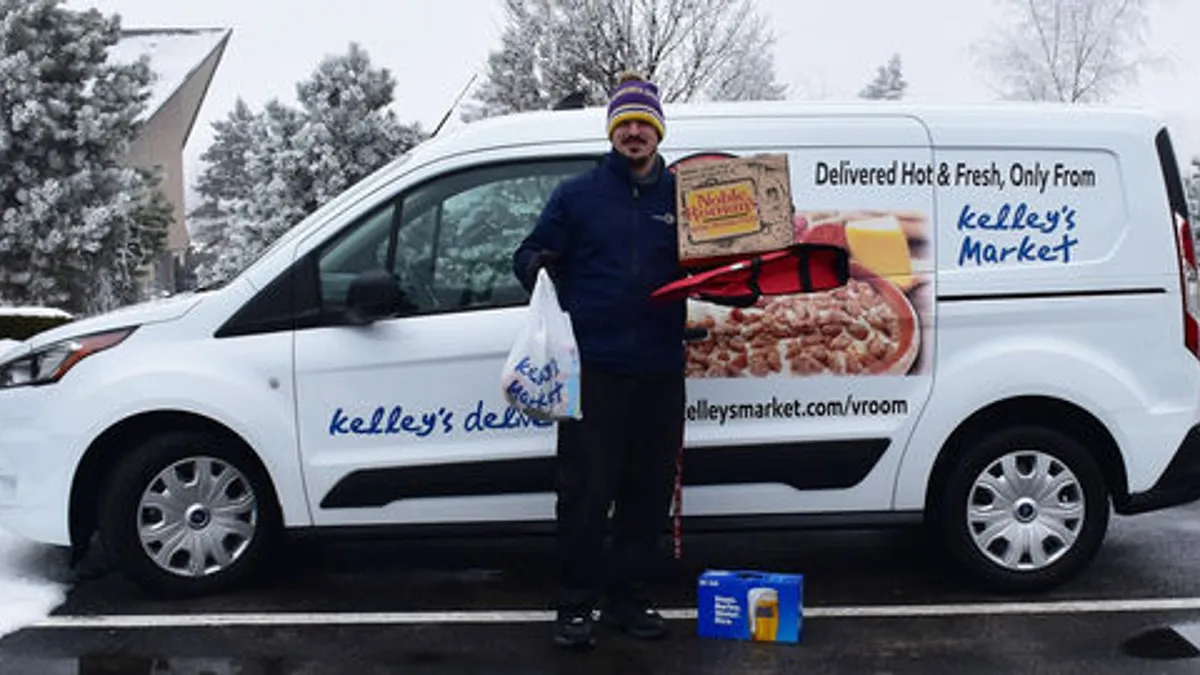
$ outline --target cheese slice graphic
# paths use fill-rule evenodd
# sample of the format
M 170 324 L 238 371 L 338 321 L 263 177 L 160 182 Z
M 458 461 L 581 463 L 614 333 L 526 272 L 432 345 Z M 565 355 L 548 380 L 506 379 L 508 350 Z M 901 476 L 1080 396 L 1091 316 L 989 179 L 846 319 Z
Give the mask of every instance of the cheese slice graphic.
M 850 221 L 845 225 L 845 232 L 848 246 L 852 258 L 874 273 L 891 281 L 901 288 L 907 290 L 913 285 L 912 264 L 907 239 L 897 219 L 891 215 L 867 219 Z

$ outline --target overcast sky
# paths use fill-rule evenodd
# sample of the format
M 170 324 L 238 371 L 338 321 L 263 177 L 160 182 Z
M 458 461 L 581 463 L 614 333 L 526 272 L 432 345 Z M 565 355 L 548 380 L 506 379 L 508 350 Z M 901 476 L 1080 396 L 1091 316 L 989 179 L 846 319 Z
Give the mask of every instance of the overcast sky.
M 256 108 L 275 96 L 293 102 L 295 82 L 307 77 L 326 54 L 343 53 L 352 40 L 364 45 L 376 65 L 389 68 L 398 80 L 396 110 L 403 121 L 418 121 L 431 131 L 472 75 L 485 73 L 487 53 L 497 46 L 505 17 L 498 0 L 222 0 L 68 0 L 71 7 L 95 7 L 107 13 L 121 13 L 126 27 L 230 27 L 235 32 L 215 77 L 185 154 L 193 181 L 197 157 L 212 139 L 211 122 L 225 117 L 239 95 Z M 947 102 L 994 99 L 969 55 L 969 47 L 987 34 L 996 17 L 993 0 L 758 0 L 762 13 L 772 21 L 778 40 L 775 50 L 776 75 L 789 86 L 791 98 L 851 98 L 893 53 L 901 54 L 911 100 Z M 1123 95 L 1119 102 L 1156 107 L 1179 117 L 1181 126 L 1194 111 L 1195 117 L 1176 132 L 1185 153 L 1200 153 L 1200 53 L 1192 36 L 1200 21 L 1200 3 L 1195 0 L 1156 0 L 1151 45 L 1169 65 L 1158 71 L 1145 73 L 1139 86 Z

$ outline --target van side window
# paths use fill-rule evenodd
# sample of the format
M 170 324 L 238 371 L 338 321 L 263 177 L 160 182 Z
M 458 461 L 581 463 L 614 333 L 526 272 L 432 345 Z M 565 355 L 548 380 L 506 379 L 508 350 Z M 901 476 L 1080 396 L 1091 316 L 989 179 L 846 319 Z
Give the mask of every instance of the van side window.
M 516 305 L 527 301 L 528 296 L 511 272 L 511 254 L 532 228 L 551 191 L 564 179 L 592 168 L 596 160 L 570 159 L 499 165 L 470 170 L 433 180 L 403 197 L 395 270 L 407 291 L 410 285 L 421 288 L 413 301 L 425 312 L 442 312 Z
M 394 202 L 389 202 L 376 209 L 357 224 L 341 234 L 321 255 L 318 261 L 322 309 L 327 313 L 341 312 L 345 307 L 345 302 L 350 284 L 358 274 L 387 267 L 389 244 L 393 235 L 396 210 Z
M 392 269 L 414 315 L 523 304 L 528 297 L 511 272 L 511 253 L 531 230 L 552 189 L 562 180 L 593 167 L 597 159 L 568 159 L 492 165 L 438 177 L 378 207 L 342 233 L 319 254 L 318 265 L 322 312 L 326 317 L 343 311 L 349 286 L 355 276 L 369 270 Z

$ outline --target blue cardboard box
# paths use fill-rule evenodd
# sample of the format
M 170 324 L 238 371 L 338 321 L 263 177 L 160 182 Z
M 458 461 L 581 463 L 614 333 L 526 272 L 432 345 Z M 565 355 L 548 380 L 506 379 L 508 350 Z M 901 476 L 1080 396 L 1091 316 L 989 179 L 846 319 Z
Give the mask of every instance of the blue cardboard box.
M 707 570 L 700 577 L 698 583 L 698 634 L 703 637 L 768 642 L 799 643 L 802 619 L 803 575 L 738 570 L 734 571 Z

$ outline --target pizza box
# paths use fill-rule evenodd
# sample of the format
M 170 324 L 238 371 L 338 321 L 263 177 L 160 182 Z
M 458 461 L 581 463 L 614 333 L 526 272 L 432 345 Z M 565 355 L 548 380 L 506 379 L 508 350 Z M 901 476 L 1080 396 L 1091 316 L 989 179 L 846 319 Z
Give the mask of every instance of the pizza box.
M 797 242 L 787 154 L 778 153 L 738 157 L 707 158 L 703 161 L 682 163 L 676 170 L 676 179 L 679 258 L 684 268 L 709 267 L 734 259 L 787 248 Z

